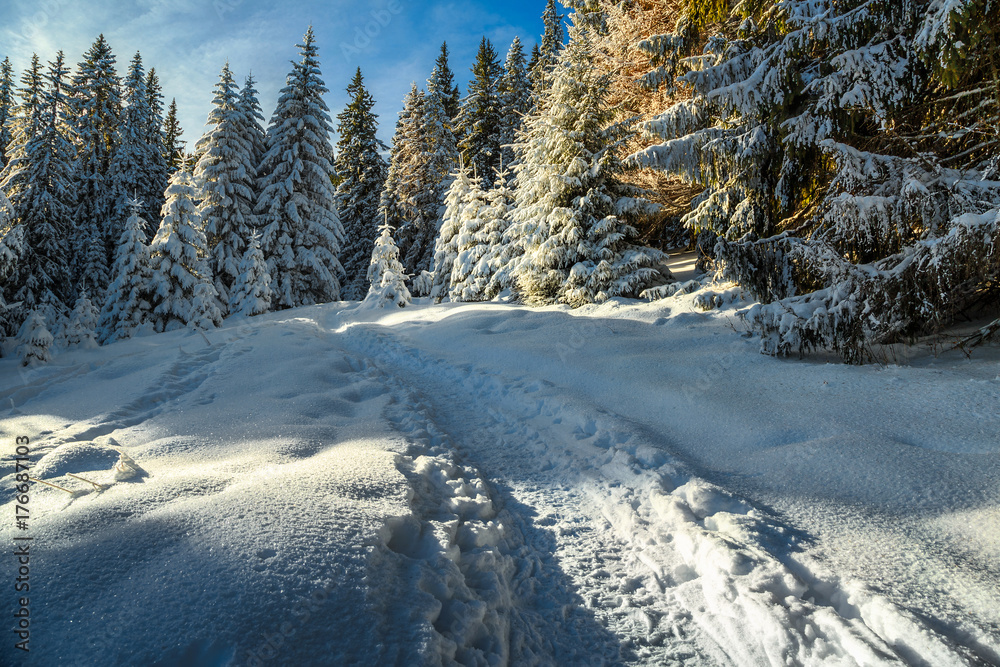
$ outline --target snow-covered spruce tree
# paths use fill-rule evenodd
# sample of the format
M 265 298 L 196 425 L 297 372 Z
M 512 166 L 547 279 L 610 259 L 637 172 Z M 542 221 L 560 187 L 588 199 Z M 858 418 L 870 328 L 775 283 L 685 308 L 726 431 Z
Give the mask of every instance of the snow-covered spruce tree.
M 723 276 L 750 288 L 764 303 L 748 312 L 747 321 L 763 335 L 763 351 L 784 354 L 822 346 L 839 351 L 847 361 L 864 361 L 874 344 L 894 342 L 940 328 L 966 308 L 996 296 L 999 268 L 996 249 L 1000 192 L 993 161 L 1000 145 L 1000 106 L 996 101 L 998 48 L 997 26 L 983 18 L 998 10 L 995 0 L 920 3 L 807 1 L 733 8 L 693 2 L 672 34 L 652 36 L 641 45 L 653 58 L 647 85 L 689 85 L 694 97 L 669 108 L 646 129 L 668 141 L 634 155 L 631 162 L 677 174 L 705 188 L 685 220 L 690 227 L 717 235 L 715 250 Z M 691 53 L 701 31 L 711 30 L 704 53 Z M 975 56 L 963 47 L 975 43 Z
M 240 274 L 239 267 L 253 226 L 254 186 L 254 149 L 245 126 L 245 112 L 240 106 L 239 94 L 227 62 L 223 67 L 206 124 L 208 128 L 196 146 L 201 155 L 194 173 L 194 179 L 200 195 L 199 212 L 208 246 L 208 267 L 223 307 L 229 303 L 229 292 Z
M 147 107 L 148 111 L 144 139 L 149 151 L 149 163 L 146 168 L 149 179 L 149 190 L 145 192 L 139 191 L 138 195 L 146 202 L 147 211 L 154 215 L 160 211 L 165 201 L 165 191 L 167 187 L 170 173 L 164 149 L 165 142 L 162 88 L 155 68 L 150 68 L 146 80 Z
M 113 216 L 114 195 L 108 177 L 111 160 L 114 154 L 121 111 L 120 81 L 115 70 L 116 58 L 102 34 L 86 53 L 72 80 L 70 106 L 73 138 L 78 152 L 73 189 L 76 194 L 76 208 L 74 214 L 76 229 L 74 253 L 76 284 L 86 284 L 96 298 L 102 299 L 109 281 L 109 259 L 113 254 L 113 245 L 117 238 L 112 238 L 110 233 Z
M 518 165 L 516 205 L 506 236 L 519 255 L 509 275 L 516 294 L 528 304 L 565 303 L 574 306 L 603 301 L 610 297 L 635 295 L 662 276 L 656 267 L 665 259 L 660 251 L 632 246 L 629 241 L 637 233 L 627 220 L 655 208 L 632 187 L 620 183 L 622 167 L 615 151 L 628 134 L 621 125 L 610 124 L 613 112 L 605 103 L 609 77 L 593 70 L 590 33 L 574 13 L 569 42 L 549 76 L 549 87 L 539 99 L 539 112 L 527 120 L 518 150 L 523 162 Z
M 2 188 L 0 188 L 0 240 L 14 229 L 14 211 L 9 199 Z M 0 285 L 5 285 L 6 281 L 7 273 L 5 269 L 10 267 L 6 263 L 0 262 Z
M 501 164 L 509 169 L 515 162 L 513 147 L 524 118 L 530 113 L 533 107 L 531 85 L 528 75 L 523 48 L 519 37 L 515 37 L 508 51 L 502 75 L 497 87 L 499 100 L 501 129 L 499 138 L 501 146 Z
M 368 273 L 370 288 L 364 302 L 381 308 L 391 304 L 401 307 L 409 306 L 411 297 L 406 285 L 406 274 L 399 260 L 399 251 L 393 239 L 391 226 L 385 222 L 379 229 L 380 235 L 375 243 Z
M 564 16 L 558 13 L 554 0 L 547 0 L 546 6 L 542 16 L 544 27 L 541 43 L 536 54 L 532 51 L 532 63 L 529 69 L 529 74 L 536 94 L 541 94 L 547 84 L 546 78 L 548 74 L 555 66 L 561 51 L 564 47 L 565 34 L 562 21 Z
M 23 228 L 23 250 L 5 284 L 8 301 L 22 304 L 11 316 L 23 318 L 31 310 L 39 309 L 50 324 L 57 327 L 69 311 L 73 290 L 68 268 L 70 261 L 73 148 L 65 134 L 66 98 L 64 93 L 67 71 L 61 51 L 45 74 L 36 55 L 22 80 L 23 88 L 18 92 L 21 102 L 10 121 L 13 136 L 9 149 L 9 161 L 0 178 L 0 187 L 7 193 L 13 213 L 12 223 Z
M 424 95 L 413 82 L 410 90 L 403 100 L 403 107 L 399 114 L 391 144 L 389 166 L 386 179 L 380 196 L 379 217 L 394 229 L 399 229 L 415 214 L 412 205 L 414 195 L 420 190 L 417 171 L 418 157 L 422 151 L 421 138 L 419 130 L 422 120 Z
M 146 243 L 145 230 L 149 224 L 141 218 L 139 202 L 135 202 L 128 220 L 117 245 L 115 260 L 112 269 L 112 281 L 107 291 L 96 327 L 98 343 L 104 344 L 131 337 L 146 323 L 150 321 L 152 305 L 150 291 L 151 269 L 150 253 Z
M 249 317 L 270 311 L 273 298 L 273 293 L 270 288 L 271 278 L 268 272 L 266 263 L 260 249 L 259 236 L 255 234 L 249 241 L 247 249 L 239 265 L 239 275 L 230 292 L 229 302 L 228 306 L 230 315 Z
M 9 201 L 0 187 L 0 339 L 15 334 L 18 329 L 16 313 L 8 302 L 9 292 L 7 288 L 8 280 L 24 253 L 24 228 L 13 224 L 14 214 Z
M 239 94 L 238 107 L 242 113 L 241 132 L 248 140 L 252 148 L 253 165 L 255 169 L 260 163 L 265 151 L 265 133 L 262 125 L 264 118 L 258 98 L 258 92 L 255 87 L 255 80 L 251 72 L 245 79 L 244 85 Z
M 300 47 L 302 59 L 295 64 L 281 93 L 266 134 L 266 151 L 259 169 L 259 199 L 255 210 L 262 228 L 262 249 L 267 260 L 275 294 L 275 306 L 280 309 L 339 300 L 344 272 L 338 257 L 345 237 L 336 211 L 335 190 L 330 178 L 333 171 L 333 150 L 329 136 L 332 130 L 328 107 L 322 97 L 327 91 L 321 77 L 317 46 L 310 26 Z
M 498 275 L 503 265 L 504 242 L 503 235 L 509 224 L 511 212 L 514 206 L 514 192 L 509 184 L 510 179 L 505 172 L 499 172 L 496 179 L 497 186 L 485 194 L 485 201 L 478 209 L 478 214 L 464 219 L 456 240 L 458 254 L 453 264 L 450 296 L 455 301 L 484 301 L 496 297 L 500 291 Z
M 428 83 L 428 89 L 423 101 L 418 128 L 420 153 L 417 157 L 418 172 L 417 189 L 413 197 L 415 217 L 397 231 L 404 266 L 416 276 L 429 272 L 432 267 L 435 242 L 444 208 L 444 199 L 450 185 L 451 175 L 460 161 L 455 137 L 450 128 L 451 122 L 445 110 L 447 91 L 437 88 L 436 69 Z M 418 290 L 416 295 L 423 296 Z
M 534 88 L 534 83 L 539 71 L 539 64 L 541 61 L 541 52 L 537 43 L 532 45 L 527 65 L 527 70 L 529 78 L 533 83 Z
M 458 253 L 457 238 L 466 216 L 476 215 L 483 199 L 480 180 L 471 178 L 470 170 L 463 162 L 457 171 L 445 199 L 445 211 L 435 245 L 432 285 L 430 295 L 439 301 L 450 292 L 452 281 L 452 269 Z
M 428 81 L 428 90 L 432 89 L 440 92 L 442 99 L 442 105 L 446 114 L 450 120 L 454 121 L 458 115 L 460 110 L 461 98 L 458 86 L 454 82 L 454 75 L 449 66 L 448 59 L 449 54 L 446 42 L 443 42 L 431 77 Z
M 544 31 L 540 48 L 541 55 L 548 69 L 554 68 L 560 53 L 564 46 L 565 34 L 562 22 L 564 16 L 559 14 L 556 9 L 555 0 L 547 0 L 546 7 L 542 16 L 544 27 Z
M 454 137 L 448 127 L 448 120 L 437 92 L 433 87 L 426 95 L 418 90 L 414 84 L 405 100 L 393 140 L 389 171 L 380 201 L 380 216 L 396 229 L 396 235 L 406 271 L 417 276 L 431 269 L 435 244 L 445 195 L 450 184 L 450 175 L 459 161 Z
M 156 188 L 162 185 L 157 167 L 161 158 L 161 141 L 150 142 L 150 129 L 152 114 L 147 88 L 147 79 L 142 63 L 141 55 L 137 52 L 131 61 L 128 73 L 123 84 L 124 104 L 107 176 L 108 193 L 112 199 L 108 233 L 114 239 L 119 238 L 131 213 L 130 202 L 139 197 L 152 199 L 139 199 L 147 209 L 139 213 L 144 219 L 159 210 L 150 207 L 163 197 L 162 191 L 153 197 Z M 114 248 L 112 243 L 110 250 L 114 254 Z
M 12 136 L 7 124 L 13 113 L 15 105 L 15 88 L 13 67 L 8 56 L 0 64 L 0 168 L 4 167 L 8 161 L 6 155 Z
M 172 99 L 163 125 L 163 155 L 166 165 L 168 178 L 183 166 L 185 142 L 179 138 L 184 133 L 178 122 L 176 99 Z
M 166 193 L 167 200 L 164 206 L 160 226 L 150 245 L 151 271 L 149 282 L 152 304 L 152 323 L 157 332 L 169 331 L 189 325 L 205 328 L 221 324 L 222 316 L 217 304 L 218 294 L 214 287 L 207 260 L 207 245 L 199 213 L 194 201 L 197 191 L 191 176 L 184 170 L 173 175 Z
M 99 317 L 99 312 L 88 297 L 85 287 L 81 292 L 69 317 L 69 322 L 63 330 L 61 342 L 65 347 L 81 347 L 87 349 L 97 347 L 97 332 Z
M 468 94 L 464 99 L 456 122 L 457 128 L 456 133 L 464 160 L 483 181 L 486 187 L 492 187 L 492 178 L 499 166 L 501 157 L 500 150 L 505 128 L 499 91 L 499 86 L 503 71 L 494 47 L 484 36 L 481 41 L 475 63 L 471 69 L 473 77 L 468 86 Z
M 360 67 L 346 90 L 351 101 L 337 117 L 339 140 L 337 146 L 336 171 L 341 180 L 337 188 L 337 204 L 346 239 L 342 257 L 346 278 L 342 296 L 346 300 L 362 300 L 366 294 L 369 285 L 367 274 L 378 226 L 378 208 L 388 169 L 379 152 L 387 148 L 377 137 L 377 115 L 372 111 L 375 101 L 365 88 Z
M 590 11 L 593 18 L 593 41 L 598 56 L 593 63 L 594 68 L 611 75 L 608 104 L 616 109 L 616 119 L 624 121 L 649 120 L 659 115 L 665 107 L 690 96 L 681 90 L 653 89 L 639 84 L 649 69 L 649 56 L 638 48 L 640 36 L 665 33 L 673 29 L 681 8 L 688 4 L 688 0 L 657 0 L 653 2 L 621 2 L 614 0 L 566 0 L 563 4 L 568 8 Z M 691 199 L 699 193 L 700 189 L 664 172 L 651 169 L 634 169 L 625 173 L 626 182 L 647 190 L 652 201 L 661 204 L 661 209 L 656 215 L 637 220 L 635 225 L 644 242 L 663 248 L 676 248 L 688 246 L 696 239 L 680 222 L 680 217 L 690 209 Z M 635 133 L 624 146 L 623 155 L 636 152 L 661 141 L 644 133 Z
M 44 316 L 39 310 L 31 310 L 26 318 L 19 331 L 17 337 L 19 343 L 18 352 L 22 359 L 22 366 L 30 366 L 47 363 L 52 360 L 50 349 L 54 341 L 54 337 L 48 330 Z

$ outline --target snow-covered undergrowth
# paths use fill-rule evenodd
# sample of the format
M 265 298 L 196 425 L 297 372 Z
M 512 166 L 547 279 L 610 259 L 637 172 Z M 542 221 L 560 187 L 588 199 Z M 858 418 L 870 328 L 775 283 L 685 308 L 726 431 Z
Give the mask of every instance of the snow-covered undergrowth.
M 4 539 L 32 535 L 31 662 L 38 664 L 246 665 L 253 664 L 669 664 L 699 665 L 870 664 L 952 665 L 1000 663 L 1000 509 L 1000 355 L 988 348 L 972 359 L 915 355 L 906 366 L 860 368 L 765 358 L 731 326 L 741 295 L 715 287 L 646 304 L 618 300 L 579 309 L 420 303 L 407 309 L 375 310 L 334 303 L 237 320 L 206 334 L 178 331 L 62 354 L 47 366 L 25 371 L 13 359 L 0 361 L 1 437 L 30 436 L 34 476 L 67 490 L 33 483 L 29 531 L 0 526 Z M 5 513 L 14 515 L 13 461 L 7 447 L 0 492 Z

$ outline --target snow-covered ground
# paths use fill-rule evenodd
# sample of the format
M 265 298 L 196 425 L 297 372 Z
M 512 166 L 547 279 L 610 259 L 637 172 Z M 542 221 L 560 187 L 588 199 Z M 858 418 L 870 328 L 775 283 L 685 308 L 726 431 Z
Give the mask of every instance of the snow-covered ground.
M 0 438 L 31 437 L 32 476 L 74 491 L 31 485 L 29 531 L 15 529 L 14 446 L 4 446 L 0 490 L 3 544 L 31 535 L 30 655 L 13 649 L 14 635 L 6 632 L 0 661 L 44 665 L 468 664 L 847 665 L 906 664 L 932 666 L 1000 663 L 1000 351 L 912 353 L 897 365 L 849 367 L 830 359 L 784 360 L 758 355 L 758 341 L 742 336 L 734 303 L 707 313 L 693 307 L 704 291 L 651 303 L 613 301 L 598 307 L 533 309 L 505 304 L 421 304 L 401 310 L 373 311 L 342 303 L 262 315 L 207 332 L 175 332 L 60 354 L 50 365 L 23 373 L 12 359 L 0 360 Z M 3 604 L 15 605 L 13 557 L 6 556 Z

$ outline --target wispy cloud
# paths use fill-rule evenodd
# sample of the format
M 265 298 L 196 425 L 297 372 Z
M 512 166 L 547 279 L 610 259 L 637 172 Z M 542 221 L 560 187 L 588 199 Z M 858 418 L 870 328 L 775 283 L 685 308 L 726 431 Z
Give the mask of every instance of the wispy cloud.
M 306 27 L 313 24 L 320 48 L 325 81 L 331 91 L 327 101 L 335 115 L 346 103 L 345 88 L 358 65 L 362 68 L 368 87 L 377 100 L 376 112 L 380 114 L 380 137 L 390 140 L 402 99 L 413 81 L 423 88 L 443 40 L 449 43 L 452 67 L 463 89 L 482 34 L 492 41 L 502 59 L 515 34 L 528 46 L 537 39 L 544 0 L 496 5 L 475 0 L 462 3 L 447 1 L 418 3 L 401 0 L 375 0 L 369 4 L 343 0 L 310 0 L 280 4 L 269 0 L 45 0 L 31 4 L 18 0 L 13 7 L 0 9 L 0 56 L 9 55 L 17 68 L 24 69 L 34 52 L 47 61 L 61 48 L 70 63 L 76 63 L 98 35 L 104 33 L 118 57 L 119 72 L 123 74 L 133 53 L 140 50 L 146 67 L 157 67 L 167 100 L 176 96 L 187 141 L 192 145 L 203 130 L 220 69 L 227 60 L 238 78 L 253 70 L 266 116 L 270 115 Z

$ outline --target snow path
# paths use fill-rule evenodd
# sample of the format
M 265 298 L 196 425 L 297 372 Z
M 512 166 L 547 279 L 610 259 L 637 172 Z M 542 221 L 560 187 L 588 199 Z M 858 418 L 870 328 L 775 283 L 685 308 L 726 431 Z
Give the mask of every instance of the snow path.
M 1000 665 L 999 592 L 990 583 L 998 561 L 995 413 L 1000 377 L 989 368 L 868 370 L 822 367 L 823 383 L 854 382 L 828 391 L 828 404 L 812 404 L 816 367 L 761 358 L 717 316 L 646 304 L 566 311 L 505 306 L 419 306 L 389 313 L 330 304 L 236 321 L 209 333 L 174 332 L 66 354 L 48 366 L 22 374 L 11 359 L 0 364 L 0 438 L 31 433 L 35 475 L 75 490 L 72 495 L 36 484 L 32 488 L 33 663 L 215 666 L 271 664 L 524 665 Z M 876 401 L 884 383 L 932 387 L 929 402 L 957 415 L 913 423 L 915 399 L 903 390 L 877 409 L 872 436 L 858 447 L 866 422 L 845 420 L 838 436 L 822 413 L 856 406 L 850 391 Z M 775 388 L 764 400 L 788 402 L 777 424 L 756 424 L 749 378 Z M 724 372 L 688 402 L 682 374 L 712 365 L 702 354 L 724 360 Z M 5 449 L 0 484 L 2 511 L 13 513 L 12 463 Z M 886 557 L 912 577 L 894 597 Z M 140 470 L 128 479 L 112 470 L 122 450 Z M 844 460 L 855 454 L 860 463 L 823 468 L 801 462 Z M 911 443 L 890 454 L 881 433 Z M 870 550 L 879 558 L 850 564 L 846 557 Z M 746 453 L 748 433 L 770 444 Z M 883 489 L 854 482 L 886 474 Z M 0 540 L 15 534 L 8 522 L 0 526 Z M 774 432 L 787 433 L 787 445 L 774 445 Z M 941 478 L 920 487 L 919 474 Z M 901 512 L 910 498 L 921 511 Z
M 844 588 L 817 564 L 793 555 L 795 537 L 742 502 L 696 478 L 636 434 L 642 430 L 594 406 L 575 405 L 567 397 L 546 391 L 546 381 L 504 378 L 467 365 L 457 368 L 400 343 L 388 333 L 362 327 L 347 328 L 351 349 L 406 382 L 434 404 L 420 412 L 423 418 L 449 434 L 454 447 L 504 491 L 504 504 L 537 526 L 553 528 L 557 559 L 585 603 L 623 641 L 620 659 L 654 664 L 717 663 L 734 664 L 872 664 L 957 665 L 966 663 L 949 643 L 888 602 L 855 585 Z

